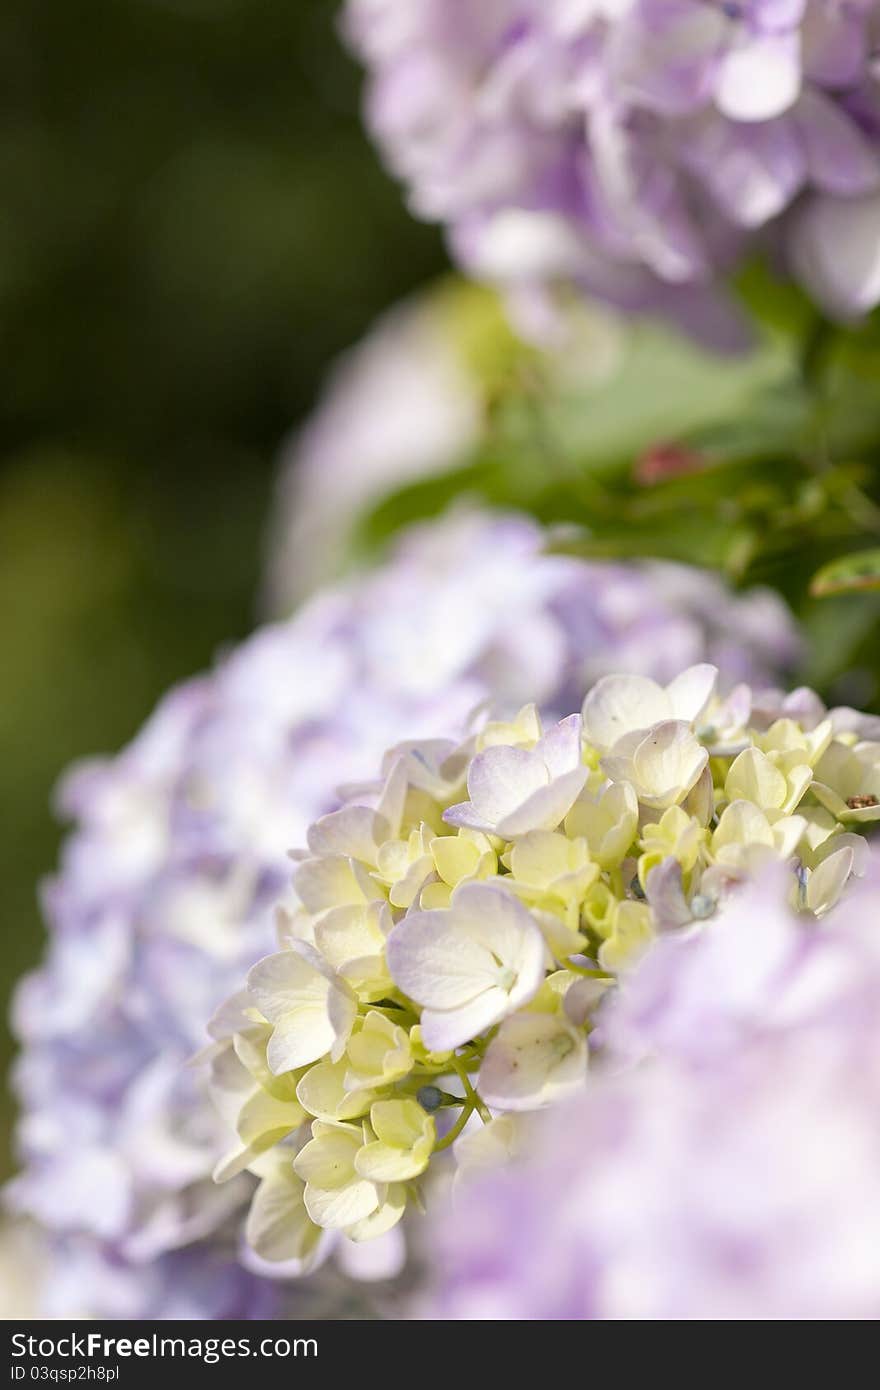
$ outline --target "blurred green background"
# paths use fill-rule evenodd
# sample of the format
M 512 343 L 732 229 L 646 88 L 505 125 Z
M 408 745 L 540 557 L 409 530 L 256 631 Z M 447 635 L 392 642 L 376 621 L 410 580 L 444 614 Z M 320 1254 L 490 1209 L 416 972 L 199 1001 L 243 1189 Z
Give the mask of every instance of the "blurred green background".
M 208 663 L 219 645 L 245 633 L 253 620 L 263 533 L 278 441 L 310 404 L 329 359 L 360 335 L 378 311 L 443 265 L 439 235 L 411 221 L 359 128 L 358 75 L 335 38 L 333 0 L 7 0 L 0 15 L 0 105 L 0 337 L 4 367 L 0 427 L 0 576 L 3 690 L 0 705 L 0 865 L 4 943 L 0 958 L 3 1015 L 14 978 L 37 959 L 43 941 L 35 885 L 53 865 L 59 834 L 50 810 L 51 787 L 70 758 L 116 748 L 131 736 L 165 686 Z M 10 1105 L 5 1098 L 1 1168 L 8 1172 Z M 5 1074 L 12 1044 L 4 1031 L 0 1066 Z

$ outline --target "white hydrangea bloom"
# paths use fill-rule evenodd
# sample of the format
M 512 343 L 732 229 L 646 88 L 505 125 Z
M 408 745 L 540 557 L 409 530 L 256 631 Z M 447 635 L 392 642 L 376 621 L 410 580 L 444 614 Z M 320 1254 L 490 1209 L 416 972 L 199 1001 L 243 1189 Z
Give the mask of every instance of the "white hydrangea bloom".
M 699 665 L 667 684 L 612 675 L 587 697 L 584 712 L 547 727 L 534 705 L 498 721 L 482 715 L 464 741 L 410 742 L 387 752 L 378 781 L 354 788 L 346 805 L 315 823 L 294 873 L 295 892 L 281 916 L 281 949 L 250 970 L 247 989 L 215 1026 L 214 1076 L 221 1091 L 230 1068 L 243 1103 L 235 1120 L 242 1155 L 252 1154 L 259 1174 L 268 1152 L 295 1174 L 266 1188 L 269 1219 L 250 1223 L 262 1258 L 306 1258 L 321 1246 L 320 1229 L 355 1244 L 391 1233 L 449 1146 L 478 1165 L 516 1143 L 518 1130 L 502 1121 L 556 1104 L 586 1088 L 593 1034 L 609 1000 L 660 942 L 697 937 L 771 865 L 780 866 L 772 910 L 825 918 L 864 869 L 866 842 L 824 804 L 814 781 L 815 768 L 861 747 L 850 716 L 827 715 L 814 698 L 760 699 L 744 686 L 722 701 L 714 668 Z M 292 1210 L 290 1241 L 280 1238 L 275 1221 L 279 1203 Z

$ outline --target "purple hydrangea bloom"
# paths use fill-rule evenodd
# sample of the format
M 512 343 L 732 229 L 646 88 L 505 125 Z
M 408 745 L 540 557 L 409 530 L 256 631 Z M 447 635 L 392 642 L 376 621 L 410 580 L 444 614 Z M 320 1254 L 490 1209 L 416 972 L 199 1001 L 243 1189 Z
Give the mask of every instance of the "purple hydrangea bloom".
M 861 315 L 880 301 L 880 93 L 877 56 L 880 18 L 875 0 L 484 0 L 348 0 L 346 32 L 369 68 L 368 121 L 395 172 L 407 183 L 415 213 L 448 225 L 454 252 L 465 269 L 522 293 L 570 281 L 625 308 L 666 312 L 720 345 L 735 343 L 738 328 L 717 290 L 720 278 L 758 245 L 766 245 L 830 314 L 844 318 Z
M 429 1312 L 446 1318 L 631 1319 L 875 1319 L 880 1311 L 880 941 L 876 929 L 880 897 L 880 860 L 875 856 L 863 883 L 819 925 L 790 913 L 774 879 L 751 886 L 715 921 L 679 937 L 666 937 L 621 988 L 605 1017 L 606 1073 L 573 1108 L 549 1118 L 525 1161 L 463 1188 L 455 1219 L 444 1223 L 433 1252 L 443 1280 Z
M 288 622 L 264 628 L 206 675 L 170 693 L 132 744 L 115 758 L 80 766 L 63 783 L 60 807 L 76 824 L 44 898 L 50 938 L 46 961 L 18 990 L 14 1023 L 22 1044 L 16 1079 L 23 1112 L 18 1135 L 23 1168 L 9 1195 L 15 1208 L 33 1217 L 59 1241 L 47 1301 L 54 1314 L 174 1316 L 174 1308 L 213 1317 L 302 1306 L 301 1286 L 271 1284 L 235 1262 L 242 1215 L 253 1185 L 249 1175 L 215 1187 L 210 1174 L 229 1139 L 205 1096 L 205 1077 L 186 1063 L 203 1044 L 208 1017 L 272 941 L 272 908 L 290 880 L 289 848 L 302 842 L 309 824 L 336 804 L 336 785 L 374 775 L 384 749 L 407 737 L 459 736 L 473 707 L 488 698 L 509 711 L 532 698 L 548 709 L 566 709 L 589 681 L 609 669 L 635 669 L 664 680 L 699 659 L 721 663 L 727 681 L 765 682 L 798 648 L 783 605 L 764 593 L 733 598 L 716 579 L 673 567 L 602 566 L 542 553 L 542 531 L 524 518 L 461 515 L 411 533 L 376 573 L 319 595 Z

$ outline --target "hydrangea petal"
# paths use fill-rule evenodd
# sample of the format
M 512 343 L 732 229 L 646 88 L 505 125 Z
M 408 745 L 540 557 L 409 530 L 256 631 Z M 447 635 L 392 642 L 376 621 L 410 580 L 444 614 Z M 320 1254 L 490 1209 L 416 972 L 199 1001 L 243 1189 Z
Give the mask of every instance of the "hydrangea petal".
M 506 1019 L 488 1048 L 480 1070 L 479 1091 L 487 1103 L 502 1110 L 529 1110 L 558 1101 L 584 1085 L 586 1078 L 587 1054 L 586 1039 L 558 1015 L 526 1012 Z
M 587 742 L 601 751 L 611 749 L 622 736 L 638 729 L 645 729 L 671 716 L 671 705 L 666 692 L 654 681 L 646 676 L 605 676 L 595 684 L 585 698 L 582 711 L 584 736 Z

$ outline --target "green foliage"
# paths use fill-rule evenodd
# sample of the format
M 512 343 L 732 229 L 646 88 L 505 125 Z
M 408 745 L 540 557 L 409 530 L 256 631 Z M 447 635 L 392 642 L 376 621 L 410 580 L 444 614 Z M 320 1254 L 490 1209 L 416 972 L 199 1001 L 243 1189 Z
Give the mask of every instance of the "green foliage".
M 880 589 L 880 549 L 869 549 L 842 556 L 822 567 L 814 576 L 809 591 L 816 597 L 824 597 L 828 595 Z
M 877 610 L 872 605 L 838 615 L 832 631 L 816 615 L 816 599 L 832 593 L 852 594 L 878 585 L 880 552 L 870 546 L 880 535 L 880 329 L 876 318 L 853 330 L 830 326 L 794 291 L 754 266 L 742 282 L 746 300 L 755 309 L 756 343 L 742 358 L 715 357 L 665 327 L 646 323 L 621 330 L 613 369 L 579 374 L 521 348 L 518 357 L 506 352 L 502 385 L 487 393 L 485 434 L 472 458 L 455 472 L 413 483 L 387 498 L 363 521 L 362 540 L 375 547 L 406 522 L 435 514 L 464 494 L 494 506 L 523 508 L 555 527 L 553 548 L 592 557 L 655 557 L 690 562 L 721 570 L 735 583 L 769 583 L 782 592 L 825 649 L 823 658 L 812 651 L 808 665 L 827 694 L 856 680 L 863 705 L 880 695 L 880 654 L 866 653 Z

